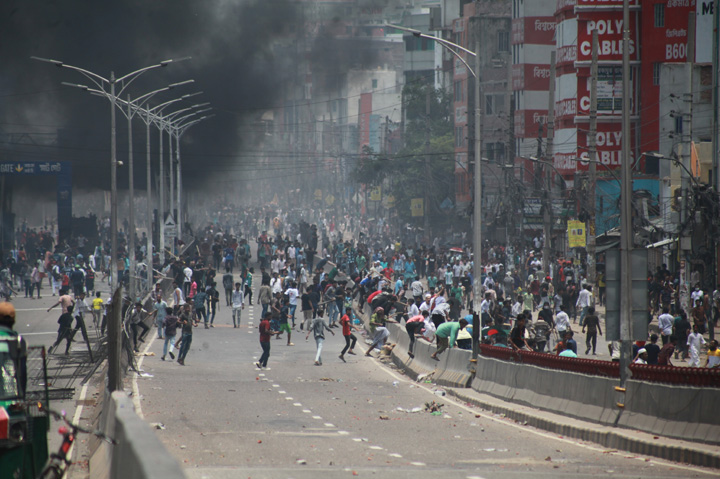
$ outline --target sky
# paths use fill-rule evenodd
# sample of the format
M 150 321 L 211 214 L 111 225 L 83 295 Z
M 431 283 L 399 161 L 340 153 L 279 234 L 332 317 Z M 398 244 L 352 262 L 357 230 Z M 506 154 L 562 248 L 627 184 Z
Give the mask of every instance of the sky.
M 195 179 L 210 176 L 215 164 L 228 162 L 247 142 L 242 127 L 267 110 L 282 103 L 282 85 L 289 60 L 270 47 L 276 41 L 288 41 L 299 19 L 287 0 L 121 0 L 110 2 L 84 0 L 4 0 L 0 7 L 0 160 L 66 161 L 74 162 L 74 181 L 79 188 L 109 186 L 110 106 L 109 100 L 60 84 L 64 82 L 88 84 L 88 80 L 75 71 L 32 60 L 31 56 L 48 58 L 86 69 L 108 78 L 113 71 L 117 77 L 163 60 L 187 57 L 191 59 L 145 73 L 126 90 L 133 98 L 175 82 L 193 79 L 195 83 L 159 94 L 151 100 L 156 104 L 190 93 L 203 92 L 184 103 L 178 101 L 178 109 L 202 102 L 211 102 L 214 117 L 189 129 L 183 140 L 183 158 L 189 158 L 185 169 Z M 136 152 L 135 171 L 144 171 L 145 127 L 136 121 L 133 130 Z M 118 113 L 118 157 L 127 156 L 127 120 Z M 127 182 L 127 171 L 119 171 L 119 183 Z M 144 183 L 144 175 L 136 175 L 136 182 L 140 188 Z M 152 150 L 158 149 L 154 136 Z

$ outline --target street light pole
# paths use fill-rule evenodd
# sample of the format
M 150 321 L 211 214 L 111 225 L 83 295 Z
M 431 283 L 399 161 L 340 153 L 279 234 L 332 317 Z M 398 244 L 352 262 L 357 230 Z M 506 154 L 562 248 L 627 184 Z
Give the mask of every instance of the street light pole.
M 475 78 L 474 87 L 475 110 L 474 114 L 475 148 L 473 218 L 473 310 L 476 314 L 480 314 L 481 294 L 482 256 L 482 157 L 481 123 L 482 119 L 480 81 L 478 77 L 480 66 L 479 52 L 481 47 L 479 39 L 475 39 L 475 52 L 442 38 L 425 34 L 417 30 L 390 24 L 384 24 L 388 27 L 411 33 L 416 37 L 425 38 L 439 43 L 465 65 L 468 71 Z M 475 69 L 471 68 L 465 59 L 454 49 L 462 51 L 475 58 Z M 477 341 L 473 339 L 473 360 L 477 357 L 478 351 Z M 474 338 L 477 333 L 474 326 L 473 331 Z
M 622 153 L 621 172 L 620 249 L 620 353 L 620 369 L 621 385 L 624 385 L 628 375 L 631 356 L 632 288 L 632 275 L 630 263 L 633 246 L 632 212 L 631 208 L 632 200 L 632 183 L 630 155 L 631 151 L 630 114 L 630 55 L 629 51 L 630 27 L 629 0 L 623 0 L 623 35 L 622 66 L 623 70 L 622 81 Z
M 117 166 L 116 118 L 115 109 L 118 104 L 118 96 L 135 80 L 145 72 L 156 68 L 165 67 L 171 63 L 190 59 L 187 57 L 175 60 L 171 59 L 133 71 L 117 79 L 112 71 L 109 79 L 88 70 L 55 60 L 33 56 L 32 59 L 52 64 L 58 67 L 70 69 L 79 72 L 99 88 L 95 92 L 99 93 L 110 101 L 111 105 L 111 219 L 111 244 L 110 259 L 111 278 L 110 287 L 112 292 L 120 283 L 117 277 Z M 73 85 L 86 90 L 91 90 L 83 85 Z M 117 83 L 121 85 L 120 89 L 116 92 Z M 105 89 L 109 87 L 109 92 Z
M 171 127 L 171 132 L 174 131 L 176 140 L 176 158 L 177 164 L 176 168 L 177 176 L 177 230 L 178 238 L 182 239 L 182 221 L 183 217 L 182 208 L 182 175 L 180 149 L 180 140 L 184 133 L 192 126 L 202 121 L 212 117 L 215 115 L 206 115 L 183 124 L 181 122 L 186 119 L 199 113 L 211 110 L 209 107 L 208 109 L 200 110 L 176 120 L 176 124 Z

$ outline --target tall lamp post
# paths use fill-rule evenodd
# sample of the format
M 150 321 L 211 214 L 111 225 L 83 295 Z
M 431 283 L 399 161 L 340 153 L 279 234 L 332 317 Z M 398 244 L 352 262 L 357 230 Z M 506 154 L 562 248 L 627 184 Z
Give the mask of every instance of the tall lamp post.
M 152 279 L 153 271 L 153 234 L 152 226 L 153 222 L 152 205 L 152 174 L 150 150 L 150 126 L 154 120 L 154 114 L 161 112 L 163 108 L 173 103 L 187 99 L 197 95 L 202 94 L 202 91 L 184 95 L 182 97 L 167 101 L 152 108 L 148 107 L 140 117 L 146 126 L 146 149 L 147 203 L 147 223 L 148 227 L 146 250 L 146 260 L 148 263 L 148 275 Z M 163 181 L 161 176 L 160 181 Z
M 127 100 L 118 99 L 119 106 L 125 106 L 128 110 L 120 109 L 128 120 L 128 164 L 129 186 L 128 192 L 129 200 L 129 229 L 126 233 L 128 237 L 129 265 L 130 265 L 129 286 L 130 294 L 133 298 L 136 293 L 136 289 L 135 233 L 136 227 L 135 223 L 134 192 L 134 162 L 132 132 L 132 120 L 137 113 L 145 121 L 148 111 L 142 107 L 148 101 L 155 95 L 161 92 L 170 90 L 178 86 L 194 83 L 194 79 L 171 84 L 164 88 L 158 89 L 140 96 L 133 100 L 128 94 Z M 146 153 L 148 161 L 148 170 L 149 168 L 149 131 L 146 140 Z M 89 89 L 83 85 L 69 85 L 82 88 L 93 93 L 100 93 L 95 90 Z M 151 234 L 150 226 L 150 220 L 148 220 L 148 230 Z M 146 130 L 149 130 L 149 124 L 146 120 Z M 148 203 L 150 192 L 148 188 Z
M 175 60 L 171 59 L 139 69 L 117 78 L 112 70 L 109 79 L 86 69 L 66 64 L 61 61 L 33 56 L 32 59 L 52 64 L 59 68 L 65 68 L 76 71 L 84 76 L 95 85 L 105 98 L 109 99 L 111 106 L 111 156 L 110 160 L 111 186 L 111 213 L 110 224 L 111 232 L 110 261 L 111 279 L 110 286 L 111 292 L 120 284 L 117 279 L 117 166 L 116 117 L 115 108 L 118 104 L 118 98 L 132 82 L 145 72 L 157 68 L 164 67 L 174 62 L 189 59 L 185 58 Z
M 164 161 L 162 148 L 164 131 L 168 133 L 169 141 L 169 206 L 170 214 L 174 216 L 173 210 L 174 188 L 172 163 L 173 163 L 172 147 L 173 133 L 171 125 L 182 119 L 177 116 L 185 112 L 208 105 L 210 104 L 208 102 L 197 104 L 163 115 L 159 114 L 162 109 L 153 114 L 153 121 L 159 129 L 160 139 L 160 217 L 160 255 L 161 261 L 164 261 L 165 251 L 165 220 L 164 216 L 165 208 L 164 175 Z M 203 109 L 181 118 L 187 118 L 200 112 L 208 111 L 210 109 Z
M 180 141 L 185 132 L 191 127 L 198 123 L 214 116 L 215 115 L 206 115 L 194 120 L 186 121 L 190 117 L 211 110 L 211 108 L 207 108 L 178 119 L 170 125 L 170 129 L 174 133 L 176 141 L 176 157 L 177 165 L 176 169 L 177 175 L 177 225 L 178 238 L 182 239 L 182 202 L 181 204 L 182 184 L 181 162 L 180 153 Z
M 411 33 L 418 38 L 423 38 L 437 42 L 463 63 L 474 79 L 474 98 L 475 102 L 474 121 L 474 147 L 475 164 L 474 169 L 473 232 L 473 311 L 479 315 L 481 302 L 482 252 L 482 178 L 481 155 L 482 151 L 481 132 L 481 121 L 480 82 L 477 76 L 480 66 L 480 60 L 479 56 L 480 48 L 479 39 L 475 43 L 475 52 L 445 39 L 423 33 L 417 30 L 390 24 L 384 26 Z M 475 69 L 471 68 L 467 61 L 460 54 L 456 49 L 475 58 Z M 477 358 L 478 348 L 475 330 L 480 328 L 473 327 L 473 359 Z

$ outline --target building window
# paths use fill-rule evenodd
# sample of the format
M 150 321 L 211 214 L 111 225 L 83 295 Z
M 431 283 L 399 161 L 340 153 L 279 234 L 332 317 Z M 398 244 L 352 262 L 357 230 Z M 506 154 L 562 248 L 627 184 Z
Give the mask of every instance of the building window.
M 661 63 L 657 62 L 653 63 L 653 67 L 652 80 L 654 86 L 656 86 L 660 85 L 660 79 Z
M 681 135 L 683 132 L 683 117 L 682 115 L 678 115 L 676 116 L 675 117 L 675 133 Z
M 665 4 L 654 4 L 654 27 L 665 27 Z
M 378 80 L 376 79 L 372 79 L 372 88 L 375 89 L 377 88 L 378 84 Z
M 464 127 L 460 126 L 455 128 L 455 147 L 460 148 L 464 147 L 465 142 L 464 133 Z
M 461 81 L 456 81 L 458 82 L 454 82 L 454 101 L 457 102 L 462 102 L 463 100 L 463 82 Z
M 498 52 L 510 52 L 510 39 L 508 31 L 498 31 Z
M 500 114 L 505 112 L 505 94 L 489 94 L 485 96 L 485 114 L 487 115 Z

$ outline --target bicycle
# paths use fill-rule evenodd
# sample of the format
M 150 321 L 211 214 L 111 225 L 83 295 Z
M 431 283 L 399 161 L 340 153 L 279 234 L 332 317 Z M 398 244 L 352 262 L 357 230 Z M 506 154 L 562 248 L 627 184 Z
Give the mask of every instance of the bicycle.
M 37 479 L 63 479 L 72 463 L 71 456 L 71 450 L 77 436 L 78 432 L 94 435 L 104 441 L 115 446 L 117 442 L 100 431 L 88 429 L 73 423 L 66 417 L 65 411 L 59 412 L 43 407 L 39 403 L 38 407 L 51 415 L 55 420 L 62 420 L 66 425 L 61 426 L 57 431 L 64 437 L 57 452 L 51 454 L 47 464 Z

